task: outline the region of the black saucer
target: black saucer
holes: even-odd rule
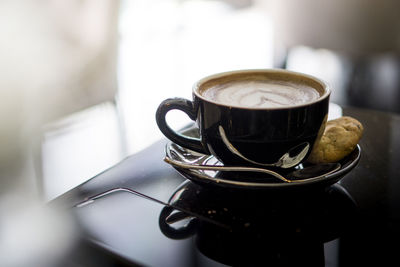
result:
[[[210,171],[182,168],[174,166],[177,171],[186,178],[198,184],[214,187],[240,189],[283,189],[294,188],[325,187],[331,185],[337,182],[342,178],[356,166],[360,160],[361,152],[360,146],[358,144],[356,149],[349,155],[340,161],[341,167],[332,173],[328,174],[317,179],[310,179],[309,181],[288,183],[280,181],[269,175],[265,174],[242,172],[229,172]],[[202,154],[182,147],[170,141],[166,146],[166,156],[173,160],[184,163],[195,162],[203,158],[202,164],[213,165],[224,165],[214,157]],[[181,132],[185,135],[196,137],[198,133],[196,128],[192,127]],[[285,176],[288,171],[276,169],[276,171]],[[301,164],[295,168],[300,169],[307,167],[307,164]]]

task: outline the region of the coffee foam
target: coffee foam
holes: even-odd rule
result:
[[[319,98],[320,96],[319,92],[313,88],[305,85],[286,82],[263,80],[236,80],[221,84],[217,84],[209,88],[202,93],[203,96],[211,100],[219,103],[233,106],[259,108],[270,108],[290,106],[299,105],[313,101]]]

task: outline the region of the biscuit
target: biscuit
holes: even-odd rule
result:
[[[359,121],[351,117],[345,116],[340,118],[333,120],[327,122],[324,132],[319,142],[314,145],[313,149],[308,158],[307,161],[314,164],[323,163],[336,162],[348,155],[355,149],[362,136],[364,130],[363,126]]]

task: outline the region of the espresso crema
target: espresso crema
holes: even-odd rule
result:
[[[319,98],[320,96],[319,92],[315,89],[306,85],[286,82],[262,80],[236,80],[212,86],[206,89],[201,94],[208,99],[223,104],[233,106],[256,108],[272,108],[299,105],[313,101]]]

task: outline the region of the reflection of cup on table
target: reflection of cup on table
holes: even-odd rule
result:
[[[324,244],[338,238],[358,225],[357,206],[351,195],[340,184],[335,184],[322,190],[312,190],[307,194],[297,191],[286,192],[276,191],[271,191],[267,194],[260,191],[229,191],[206,187],[187,181],[177,188],[168,201],[169,205],[164,207],[159,216],[159,226],[162,233],[172,239],[183,239],[193,237],[196,247],[206,256],[223,264],[238,266],[324,266]]]
[[[330,91],[328,87],[323,81],[308,75],[282,70],[242,70],[217,74],[204,78],[195,84],[193,88],[193,101],[180,98],[167,99],[160,104],[156,114],[157,124],[165,136],[175,143],[179,145],[201,153],[212,154],[227,165],[231,164],[270,166],[287,168],[292,167],[306,159],[313,145],[323,131],[328,112]],[[193,120],[197,122],[201,139],[196,139],[184,136],[171,129],[166,122],[166,113],[173,109],[177,109],[183,111]]]

